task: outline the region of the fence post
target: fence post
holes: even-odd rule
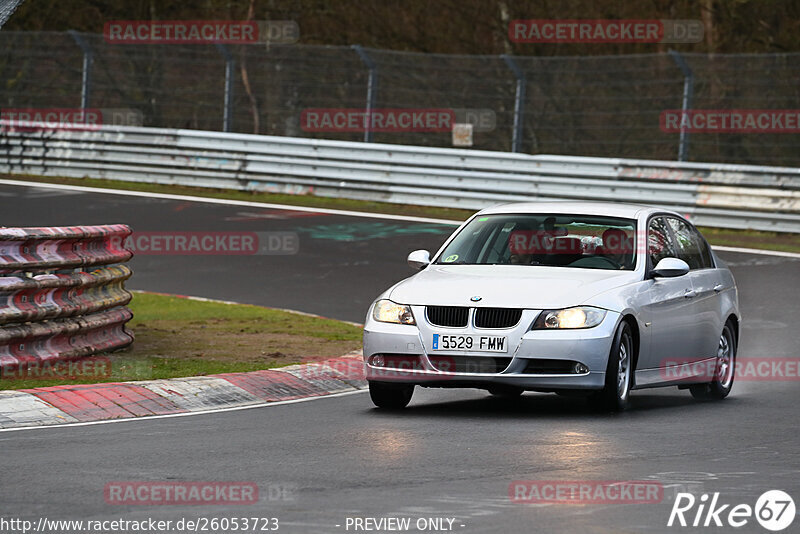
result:
[[[89,108],[91,73],[91,68],[93,60],[93,53],[91,48],[87,41],[75,30],[67,30],[70,35],[83,52],[82,78],[81,95],[81,109],[85,109]]]
[[[374,62],[360,45],[351,45],[369,71],[365,114],[366,124],[364,138],[364,142],[372,142],[371,117],[375,105],[377,90],[377,66]]]
[[[694,85],[694,76],[692,70],[681,55],[676,50],[668,50],[671,56],[681,70],[684,76],[684,82],[682,102],[681,127],[679,145],[678,161],[687,161],[689,144],[689,133],[685,125],[688,111],[692,109],[692,104]]]
[[[504,54],[501,56],[509,68],[514,74],[516,78],[516,89],[514,111],[512,139],[512,152],[521,152],[524,127],[524,102],[526,90],[526,79],[523,72],[511,56]]]
[[[216,47],[225,60],[225,75],[224,96],[223,119],[223,132],[230,132],[232,127],[233,97],[233,80],[235,61],[227,47],[223,44],[217,43]]]

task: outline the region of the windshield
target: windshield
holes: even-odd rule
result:
[[[464,227],[436,260],[435,264],[509,264],[615,270],[633,270],[635,265],[636,235],[636,224],[634,220],[600,216],[533,214],[496,214],[477,217]]]

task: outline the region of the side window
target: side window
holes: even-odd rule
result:
[[[699,269],[708,268],[712,266],[710,252],[705,242],[697,231],[681,220],[670,216],[667,220],[675,236],[677,243],[679,257],[689,265],[692,270]]]
[[[700,249],[703,260],[703,268],[714,268],[714,262],[712,253],[709,246],[706,241],[699,233],[696,229],[690,227],[690,230],[695,237],[696,240]]]
[[[651,262],[652,267],[655,267],[660,260],[666,257],[677,257],[677,253],[674,248],[670,235],[663,217],[655,217],[650,221],[648,229],[648,252]]]

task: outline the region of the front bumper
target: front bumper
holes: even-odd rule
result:
[[[409,383],[432,387],[468,387],[515,386],[533,390],[600,389],[605,386],[605,373],[611,346],[620,315],[609,311],[601,324],[593,328],[569,330],[528,330],[539,310],[526,310],[523,320],[515,328],[488,333],[506,336],[511,344],[508,353],[501,355],[510,361],[500,372],[464,372],[442,371],[432,363],[432,359],[451,357],[463,361],[498,356],[494,354],[460,351],[429,351],[431,332],[446,330],[446,333],[486,335],[487,331],[467,327],[463,329],[440,329],[424,322],[424,308],[413,306],[413,310],[419,326],[383,323],[368,319],[364,329],[364,355],[367,379],[375,381]],[[529,372],[543,360],[561,362],[567,367],[574,363],[584,364],[589,371],[580,373],[568,371]],[[389,355],[397,359],[403,355],[417,358],[413,364],[376,366],[371,363],[372,355]]]

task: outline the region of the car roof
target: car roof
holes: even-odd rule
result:
[[[502,204],[481,210],[480,214],[526,213],[588,215],[596,215],[635,219],[642,215],[648,215],[652,213],[675,212],[647,205],[609,202],[571,201],[532,201]]]

